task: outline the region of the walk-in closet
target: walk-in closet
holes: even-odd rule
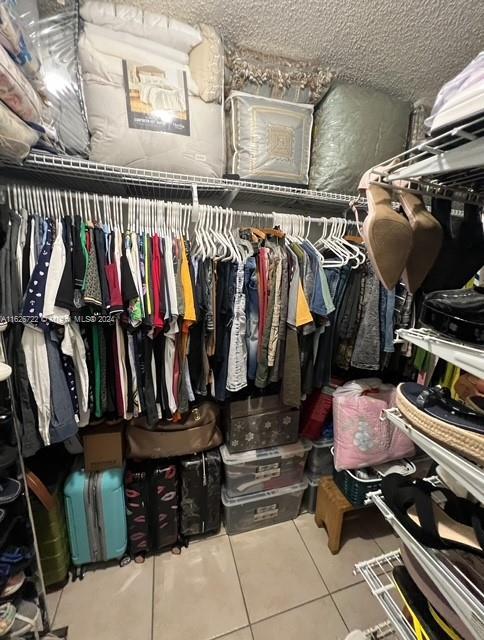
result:
[[[141,640],[480,640],[484,639],[484,7],[479,1],[426,3],[340,1],[223,2],[219,0],[0,0],[0,639]]]

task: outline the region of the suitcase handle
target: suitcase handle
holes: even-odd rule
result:
[[[55,498],[49,491],[44,483],[32,472],[28,471],[26,474],[27,483],[29,490],[33,492],[44,507],[48,512],[55,508],[56,504]]]

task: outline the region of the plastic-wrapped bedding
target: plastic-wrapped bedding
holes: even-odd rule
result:
[[[89,136],[77,52],[79,13],[79,0],[38,0],[39,14],[38,37],[45,85],[47,90],[58,135],[65,149],[69,154],[87,156],[89,148]],[[28,0],[22,0],[23,4]]]
[[[313,189],[338,193],[356,194],[361,176],[368,169],[400,153],[405,149],[411,110],[410,104],[376,90],[345,83],[336,83],[330,90],[315,113],[309,187]]]
[[[222,93],[208,72],[215,66],[223,72],[222,61],[218,64],[211,47],[198,49],[204,40],[199,29],[162,15],[140,10],[135,7],[89,0],[80,7],[83,27],[79,42],[79,53],[91,140],[90,159],[98,162],[154,170],[219,177],[223,174],[225,157],[224,147]],[[203,69],[204,74],[191,73],[192,51],[197,51],[197,71]],[[194,79],[194,75],[204,81],[203,87]],[[213,102],[206,102],[207,97],[217,97]],[[207,54],[207,65],[202,61]]]

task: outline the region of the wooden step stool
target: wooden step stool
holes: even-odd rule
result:
[[[344,515],[347,513],[356,509],[347,499],[337,486],[331,476],[326,476],[321,478],[318,489],[315,519],[316,524],[320,529],[324,525],[328,534],[328,547],[333,554],[337,554],[340,549]]]

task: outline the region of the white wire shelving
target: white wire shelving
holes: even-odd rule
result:
[[[372,593],[376,598],[388,616],[392,628],[405,640],[416,640],[416,636],[410,623],[403,614],[403,603],[399,595],[393,578],[392,573],[394,567],[402,564],[401,557],[399,551],[394,551],[356,564],[354,570],[355,574],[359,573],[367,583]],[[375,635],[374,638],[384,637],[388,637],[390,633],[387,626],[387,636],[381,636]],[[367,638],[373,638],[369,634]]]
[[[415,329],[397,329],[397,341],[407,341],[451,363],[480,378],[484,378],[484,349],[467,343],[454,341],[427,328]]]
[[[484,636],[484,594],[461,573],[443,558],[442,554],[435,550],[423,546],[408,532],[391,510],[384,500],[381,491],[367,493],[367,499],[376,505],[402,542],[410,551],[431,579],[438,587],[444,597],[451,603],[452,607],[462,620],[475,640],[481,640]]]
[[[419,145],[388,160],[372,170],[374,181],[393,185],[402,189],[402,181],[410,181],[405,189],[426,195],[449,198],[455,201],[466,201],[483,202],[484,198],[484,113],[469,121],[451,128],[447,131],[424,141]]]
[[[319,191],[289,186],[242,180],[217,178],[180,174],[104,164],[77,157],[34,152],[21,165],[5,162],[0,166],[0,174],[8,179],[16,181],[22,180],[31,183],[40,183],[47,186],[83,191],[101,192],[114,195],[177,200],[191,202],[193,197],[193,187],[196,186],[198,198],[202,203],[236,207],[239,201],[244,204],[255,200],[259,207],[281,208],[295,210],[299,213],[315,213],[319,214],[339,212],[355,200],[357,196]],[[366,202],[360,198],[359,203]]]
[[[481,467],[467,460],[460,455],[446,448],[433,440],[407,422],[396,407],[385,411],[386,416],[394,426],[398,428],[403,432],[419,447],[443,468],[454,479],[481,503],[484,503],[484,468]]]
[[[366,630],[364,633],[367,639],[368,640],[390,640],[396,637],[395,634],[395,629],[391,621],[387,619],[387,621],[381,623]]]

